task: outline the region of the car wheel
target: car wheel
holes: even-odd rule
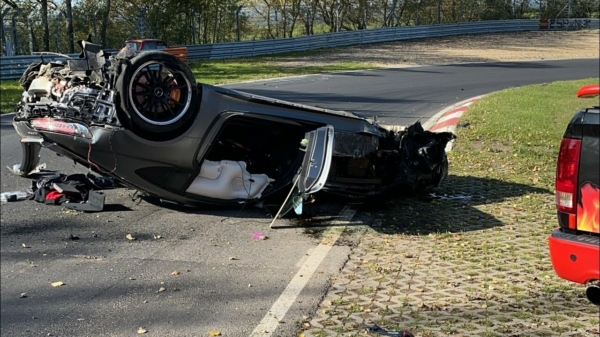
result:
[[[164,52],[157,51],[142,53],[134,57],[120,74],[116,84],[120,96],[119,105],[128,120],[126,124],[131,127],[133,132],[145,138],[156,140],[162,140],[179,136],[189,128],[197,112],[200,101],[199,97],[198,86],[190,70],[185,63],[175,56]]]

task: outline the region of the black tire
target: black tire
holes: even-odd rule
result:
[[[121,112],[128,120],[125,124],[135,133],[144,138],[152,140],[164,140],[179,136],[190,127],[197,113],[200,102],[198,87],[194,77],[189,68],[184,62],[175,56],[161,51],[154,51],[141,53],[130,60],[118,77],[116,84],[116,88],[119,93],[119,105]]]

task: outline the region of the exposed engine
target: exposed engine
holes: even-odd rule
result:
[[[84,51],[79,59],[70,59],[66,61],[54,61],[45,63],[41,55],[42,62],[31,64],[20,79],[20,84],[24,88],[23,97],[16,111],[16,120],[39,117],[53,117],[79,120],[88,124],[99,123],[120,125],[115,106],[116,92],[114,88],[115,71],[111,66],[116,59],[98,49],[96,45],[88,44],[84,41],[79,41]]]

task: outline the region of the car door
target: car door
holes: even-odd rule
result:
[[[309,195],[313,194],[321,190],[326,183],[330,168],[333,153],[334,135],[334,130],[333,126],[328,125],[307,133],[303,143],[305,146],[305,154],[302,165],[294,178],[294,182],[290,191],[285,201],[271,223],[271,228],[279,216],[283,216],[293,209],[297,214],[301,214],[303,201],[307,199]]]

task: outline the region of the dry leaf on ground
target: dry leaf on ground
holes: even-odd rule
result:
[[[163,292],[167,289],[163,287],[162,287],[158,289],[160,290],[156,291],[160,293],[161,292]]]
[[[53,282],[50,284],[54,287],[59,287],[65,285],[65,283],[61,281],[56,281],[58,282]]]
[[[148,332],[145,328],[141,327],[137,330],[138,335],[139,334],[144,334]]]
[[[209,332],[209,336],[213,337],[220,336],[222,335],[220,331],[218,331],[214,330]]]
[[[177,270],[175,270],[171,272],[171,275],[179,275],[182,273]]]
[[[127,234],[126,237],[128,240],[132,241],[138,239],[134,237],[130,234]]]

